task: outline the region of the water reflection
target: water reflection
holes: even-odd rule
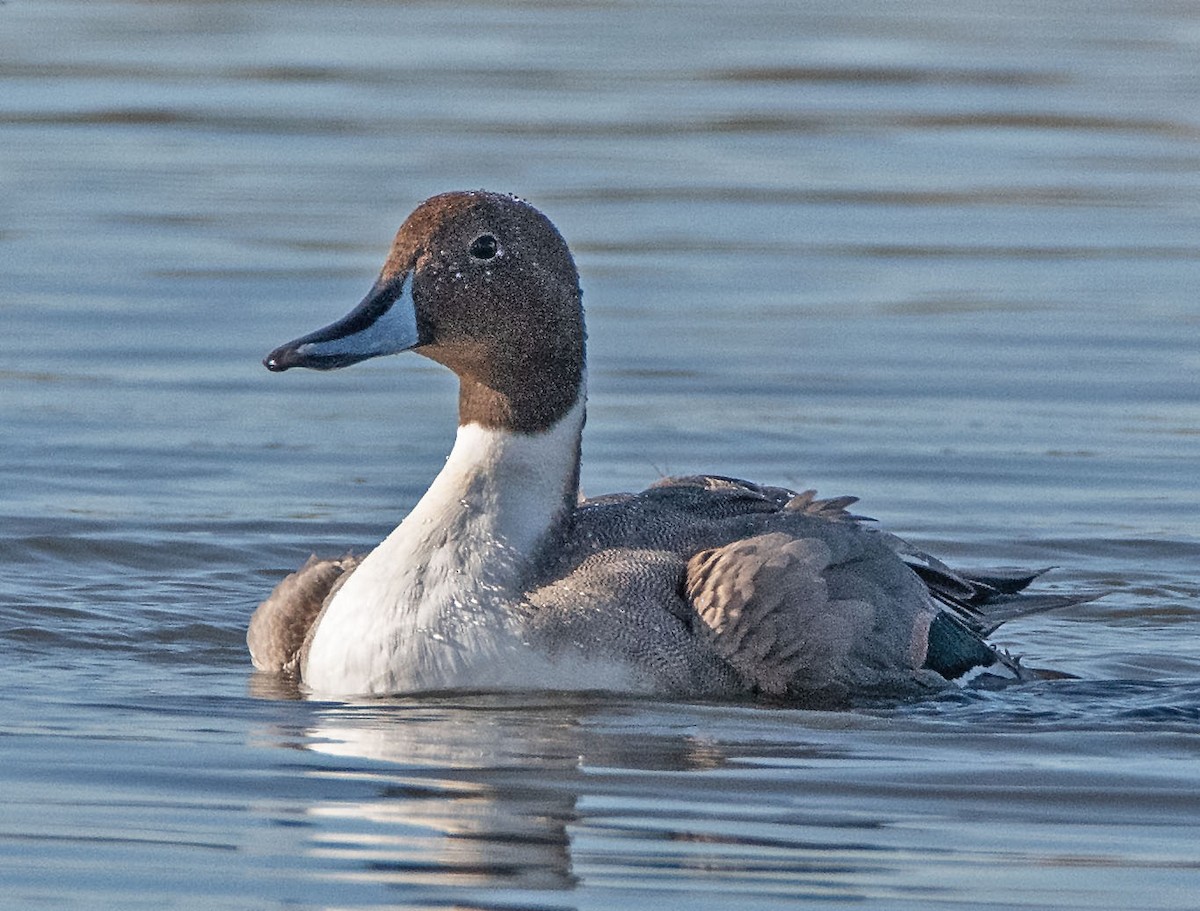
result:
[[[1127,891],[1137,870],[1195,871],[1178,833],[1191,826],[1200,798],[1171,790],[1180,762],[1194,761],[1193,714],[1167,710],[1195,699],[1169,687],[1065,682],[845,713],[610,700],[555,695],[436,697],[342,705],[290,702],[296,727],[276,728],[262,740],[297,753],[292,765],[303,775],[305,798],[288,812],[295,853],[316,883],[360,890],[341,897],[343,905],[370,904],[382,893],[436,907],[642,907],[664,888],[697,893],[696,908],[771,907],[800,900],[881,902],[890,907],[917,907],[927,901],[996,903],[1014,907],[1076,907],[1069,898],[1093,887]],[[1140,727],[1137,768],[1111,752],[1113,730],[1130,731],[1131,711]],[[996,872],[992,882],[963,879],[963,866]],[[1018,880],[1026,891],[1018,900],[1009,891]]]
[[[304,812],[314,827],[304,851],[314,858],[339,861],[338,876],[397,886],[573,891],[580,883],[579,864],[594,873],[598,850],[607,855],[604,875],[627,879],[626,887],[665,877],[725,877],[730,882],[765,876],[773,879],[827,868],[829,843],[799,842],[785,834],[779,811],[739,806],[739,798],[718,800],[701,785],[695,794],[683,781],[730,769],[726,746],[699,733],[694,714],[673,734],[643,717],[643,705],[532,697],[525,703],[474,696],[461,706],[441,700],[321,708],[318,722],[305,733],[309,751],[352,763],[320,768],[320,777],[365,785],[368,793],[349,799],[315,800]],[[792,742],[786,748],[790,761],[828,759],[839,751]],[[780,750],[768,740],[755,749],[765,761]],[[739,795],[742,786],[726,782]]]
[[[574,884],[567,827],[577,820],[575,789],[565,785],[577,776],[583,737],[574,713],[564,712],[533,726],[507,714],[419,710],[390,715],[381,711],[335,711],[309,733],[312,750],[326,755],[387,763],[393,771],[371,773],[378,792],[371,800],[317,802],[307,812],[321,823],[310,850],[317,857],[335,857],[361,869],[361,874],[387,884],[495,887],[523,889],[568,889]],[[355,776],[360,772],[328,773]]]

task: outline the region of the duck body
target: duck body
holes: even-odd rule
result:
[[[450,367],[459,375],[459,434],[444,468],[402,523],[366,557],[311,561],[280,583],[251,619],[247,644],[261,671],[296,676],[315,695],[378,695],[454,689],[602,690],[712,698],[758,694],[811,700],[936,687],[978,671],[1019,679],[1028,672],[983,638],[1010,617],[1085,600],[1081,597],[1019,595],[1037,573],[996,573],[968,578],[845,511],[853,498],[830,499],[718,476],[665,479],[642,493],[578,499],[580,443],[586,406],[583,314],[577,274],[567,246],[546,216],[514,197],[480,191],[445,194],[425,201],[404,223],[373,291],[346,318],[274,350],[265,361],[269,369],[344,367],[369,357],[412,349]]]

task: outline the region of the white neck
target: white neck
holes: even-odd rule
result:
[[[479,685],[479,667],[468,682],[458,679],[466,661],[476,666],[484,653],[501,651],[516,605],[520,604],[531,560],[574,502],[584,405],[582,394],[578,403],[557,425],[540,434],[524,434],[469,425],[459,427],[456,441],[443,469],[408,516],[355,570],[324,613],[311,644],[303,678],[313,690],[334,694],[358,694]]]

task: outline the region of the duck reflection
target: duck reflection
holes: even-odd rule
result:
[[[472,697],[443,697],[318,706],[311,726],[279,739],[323,757],[310,772],[328,785],[329,796],[317,797],[304,809],[305,851],[335,878],[406,887],[569,891],[577,884],[572,861],[572,830],[582,817],[581,799],[603,807],[606,797],[596,784],[614,770],[627,788],[630,775],[651,771],[695,771],[720,767],[726,760],[720,748],[687,730],[674,734],[633,730],[621,735],[622,714],[640,705],[567,696]]]

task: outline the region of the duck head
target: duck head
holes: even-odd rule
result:
[[[376,283],[359,305],[339,321],[275,348],[262,363],[276,373],[295,367],[325,370],[349,366],[369,358],[411,350],[452,368],[460,379],[459,422],[533,433],[554,425],[584,394],[585,334],[578,273],[566,243],[552,223],[535,208],[513,196],[482,191],[440,194],[420,204],[400,228]]]

